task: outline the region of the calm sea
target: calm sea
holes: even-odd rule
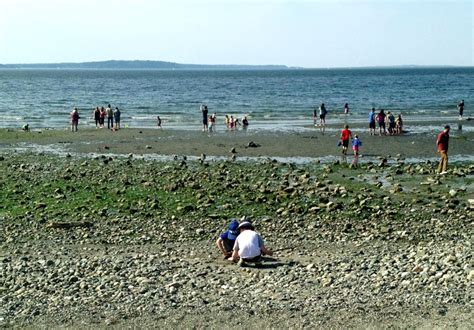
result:
[[[456,104],[463,98],[466,104],[465,115],[474,115],[474,68],[464,68],[370,69],[336,69],[261,71],[183,71],[117,70],[0,70],[0,127],[18,127],[28,122],[32,128],[48,127],[59,128],[68,127],[71,108],[77,105],[81,116],[80,127],[94,126],[91,116],[94,106],[105,106],[109,103],[120,108],[122,112],[122,124],[131,127],[154,127],[157,114],[161,116],[164,128],[200,130],[201,114],[199,110],[200,103],[207,103],[210,113],[217,112],[221,127],[226,113],[239,117],[249,114],[251,128],[276,130],[303,129],[312,123],[312,110],[324,101],[329,112],[328,123],[347,120],[343,114],[344,103],[349,103],[350,109],[349,121],[365,123],[368,111],[371,107],[387,109],[403,115],[406,121],[415,120],[429,121],[444,118],[455,121],[457,114]]]

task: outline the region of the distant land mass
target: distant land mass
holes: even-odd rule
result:
[[[286,70],[291,68],[284,65],[210,65],[188,64],[183,64],[171,62],[159,61],[135,60],[131,61],[123,60],[110,60],[108,61],[87,62],[75,63],[48,63],[26,64],[0,64],[0,68],[9,69],[142,69],[165,70]]]

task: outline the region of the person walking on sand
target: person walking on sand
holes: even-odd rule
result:
[[[357,134],[356,136],[355,134],[354,139],[352,139],[352,147],[354,154],[354,159],[352,165],[357,168],[359,155],[359,150],[362,145],[362,143],[359,138]]]
[[[462,101],[457,105],[457,107],[459,111],[459,119],[461,120],[463,119],[464,105],[464,100],[460,100]]]
[[[97,130],[100,126],[100,111],[99,107],[96,107],[94,111],[93,112],[93,117],[95,121],[96,128]]]
[[[369,113],[368,119],[369,123],[369,134],[371,135],[375,135],[376,127],[376,121],[375,123],[376,117],[375,112],[375,108],[372,108],[370,112]]]
[[[345,125],[343,130],[341,132],[341,137],[342,153],[344,157],[347,155],[347,151],[350,139],[352,138],[352,134],[350,130],[348,125]]]
[[[77,132],[78,128],[78,122],[80,117],[78,111],[77,107],[74,107],[74,108],[70,115],[71,119],[71,131],[73,132]]]
[[[243,266],[247,263],[252,263],[258,266],[261,264],[262,255],[273,255],[273,252],[269,250],[265,247],[264,242],[262,238],[259,234],[254,231],[254,227],[251,222],[247,221],[242,221],[238,227],[240,233],[236,239],[235,244],[233,248],[232,256],[227,259],[234,262],[238,262],[239,266]]]
[[[327,114],[327,110],[324,103],[323,102],[319,108],[320,126],[321,131],[324,135],[325,129],[325,119]]]
[[[110,104],[109,103],[106,109],[106,113],[108,122],[108,129],[112,129],[114,127],[114,123],[113,118],[114,118],[113,111]]]
[[[440,154],[441,158],[438,167],[438,174],[443,175],[447,174],[448,156],[449,136],[450,126],[446,125],[443,130],[438,136],[436,141],[438,153]]]
[[[159,115],[157,117],[157,127],[161,129],[162,129],[162,128],[161,124],[162,126],[162,121]]]
[[[239,233],[238,229],[239,223],[236,219],[232,219],[226,231],[220,235],[216,242],[217,247],[224,257],[227,258],[231,257],[233,248],[237,237]]]
[[[200,109],[202,113],[202,117],[203,129],[201,129],[205,132],[208,131],[208,109],[207,105],[203,104],[201,104]]]
[[[118,107],[116,107],[114,113],[113,112],[115,123],[115,130],[116,130],[120,129],[121,113]]]

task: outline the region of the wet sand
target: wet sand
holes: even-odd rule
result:
[[[222,130],[215,133],[209,133],[197,131],[186,131],[151,129],[140,129],[126,128],[115,132],[105,129],[83,129],[76,133],[65,130],[45,130],[26,132],[3,129],[0,133],[0,149],[12,149],[21,147],[38,151],[45,150],[52,150],[83,154],[88,153],[155,155],[199,156],[203,154],[210,156],[232,157],[231,149],[235,148],[236,158],[255,157],[298,157],[321,158],[334,156],[339,157],[342,151],[337,145],[339,138],[339,128],[333,126],[323,135],[318,128],[310,128],[301,132],[279,132],[243,130],[231,132]],[[434,132],[393,136],[371,136],[361,125],[353,128],[354,134],[358,134],[363,144],[361,148],[361,159],[368,158],[395,157],[421,159],[438,157],[435,144],[436,136],[441,130]],[[470,130],[459,131],[452,128],[449,155],[455,160],[467,160],[474,155],[474,132]],[[253,142],[256,146],[252,147],[248,144]]]

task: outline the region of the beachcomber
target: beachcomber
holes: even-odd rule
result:
[[[248,221],[243,221],[238,227],[240,234],[236,239],[232,255],[229,260],[236,262],[238,261],[239,266],[243,266],[247,263],[254,263],[256,266],[261,264],[262,255],[272,255],[273,253],[264,246],[263,240],[259,234],[254,231],[254,226]]]
[[[229,225],[228,224],[228,229],[223,233],[220,236],[217,240],[216,243],[217,246],[225,258],[227,258],[231,256],[235,241],[239,233],[238,229],[239,223],[236,219],[231,219],[231,221]]]

